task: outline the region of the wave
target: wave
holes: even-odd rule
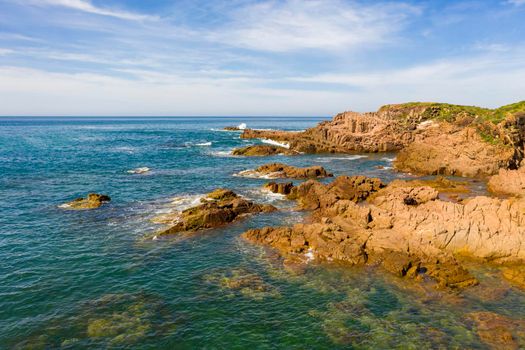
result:
[[[252,178],[265,179],[275,179],[283,177],[281,172],[275,172],[266,174],[262,174],[252,169],[247,169],[249,170],[244,170],[237,173],[233,174],[233,176],[238,177]]]
[[[237,126],[239,130],[245,130],[247,128],[247,124],[245,123],[241,123]]]
[[[270,139],[262,139],[261,141],[264,143],[273,145],[281,147],[288,149],[290,148],[290,145],[287,143],[280,142]]]
[[[234,157],[230,151],[218,150],[220,151],[213,151],[206,153],[212,156],[219,157]]]
[[[210,142],[196,143],[195,146],[211,146],[212,144],[211,140]]]
[[[385,161],[392,162],[397,158],[395,157],[382,157],[380,160]]]
[[[316,158],[316,161],[321,162],[330,162],[334,160],[355,160],[365,158],[367,158],[367,156],[363,155],[351,155],[347,156],[341,156],[333,157],[329,156],[325,157],[320,157]]]
[[[127,173],[132,174],[143,174],[149,172],[151,169],[147,167],[139,167],[134,169],[128,170],[127,169]]]

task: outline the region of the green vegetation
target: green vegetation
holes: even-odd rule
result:
[[[413,109],[421,108],[422,116],[426,119],[433,119],[454,122],[465,119],[474,122],[489,122],[497,124],[504,120],[506,117],[519,112],[525,112],[525,101],[515,103],[500,107],[496,109],[491,109],[474,106],[466,106],[443,103],[423,102],[411,102],[402,104],[382,106],[380,110],[388,109],[396,109],[400,111],[402,117],[406,117]]]

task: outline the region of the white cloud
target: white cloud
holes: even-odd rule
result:
[[[156,17],[139,14],[129,12],[120,10],[108,9],[95,6],[88,0],[38,0],[37,2],[31,1],[31,3],[42,5],[47,5],[60,6],[69,8],[85,12],[104,16],[108,16],[122,19],[139,21],[146,20],[152,20]]]
[[[507,0],[507,3],[517,6],[520,6],[525,4],[525,0]]]
[[[419,14],[419,9],[405,4],[382,3],[374,5],[362,5],[335,0],[314,0],[310,1],[296,0],[285,1],[269,1],[244,7],[232,13],[232,22],[228,23],[226,27],[210,35],[211,39],[234,46],[258,50],[281,52],[310,49],[344,50],[389,42],[392,38],[403,26],[408,16]]]
[[[13,51],[15,50],[3,48],[0,48],[0,56],[6,56],[15,52]]]

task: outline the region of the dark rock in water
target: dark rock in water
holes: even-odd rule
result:
[[[241,129],[237,126],[227,126],[223,128],[223,130],[230,131],[239,131],[243,130]]]
[[[269,190],[273,193],[276,193],[286,195],[290,194],[291,191],[294,186],[292,182],[281,183],[271,182],[267,184],[263,187]]]
[[[105,203],[109,202],[111,199],[109,196],[95,193],[89,193],[86,198],[78,198],[70,202],[64,204],[59,207],[70,210],[81,210],[94,209],[99,207]]]
[[[186,231],[194,231],[221,226],[231,222],[242,216],[247,214],[276,211],[277,209],[270,205],[263,205],[257,204],[240,197],[232,191],[227,189],[217,189],[209,194],[201,200],[203,203],[199,205],[185,210],[180,213],[179,220],[175,225],[157,234],[156,236],[168,235]]]
[[[234,149],[232,153],[233,155],[244,156],[267,156],[283,154],[284,155],[295,155],[300,153],[283,147],[271,145],[251,145],[253,146],[248,146],[240,148]]]

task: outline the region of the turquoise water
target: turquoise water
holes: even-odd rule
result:
[[[239,133],[219,131],[225,126],[247,123],[249,127],[300,130],[315,125],[321,118],[209,118],[0,118],[0,348],[83,349],[87,348],[182,349],[251,349],[484,348],[465,313],[478,310],[491,310],[513,318],[525,318],[525,296],[495,277],[496,272],[489,269],[475,271],[480,277],[505,292],[497,298],[479,288],[460,296],[446,294],[369,269],[310,265],[302,273],[285,270],[276,255],[238,239],[241,233],[249,228],[298,223],[304,214],[291,210],[293,203],[260,191],[266,180],[235,177],[236,173],[274,160],[300,166],[321,165],[338,175],[359,174],[379,177],[386,181],[405,176],[389,170],[394,154],[364,155],[310,155],[257,158],[232,157],[227,154],[233,148],[259,142],[239,139]],[[150,221],[156,215],[175,210],[217,187],[227,187],[258,202],[271,203],[284,210],[276,213],[253,216],[226,227],[191,235],[153,241],[144,238],[162,227]],[[111,196],[112,203],[92,211],[65,211],[57,206],[89,192],[105,193]],[[144,175],[129,174],[127,170],[148,166],[152,171]]]

